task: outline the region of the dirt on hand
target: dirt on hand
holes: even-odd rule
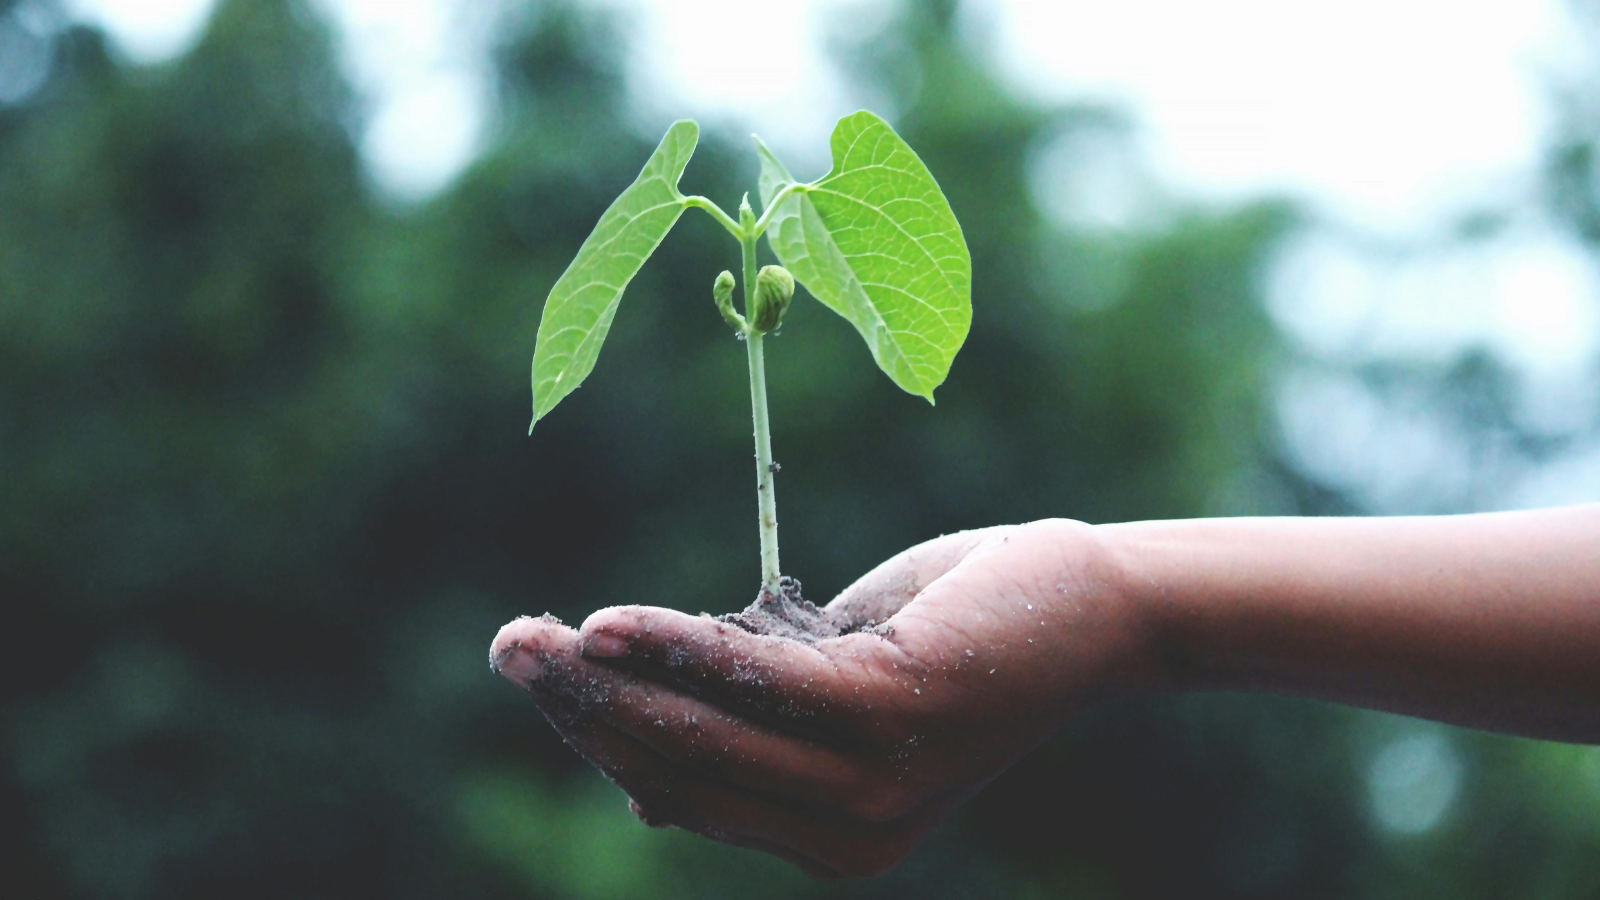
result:
[[[779,581],[779,593],[775,596],[763,588],[753,602],[741,612],[716,616],[717,621],[729,623],[753,634],[774,636],[814,644],[823,640],[862,631],[883,635],[889,634],[889,626],[878,622],[852,622],[844,620],[825,608],[820,608],[803,598],[800,581],[788,576],[782,576]]]

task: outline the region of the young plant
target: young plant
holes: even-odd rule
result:
[[[698,124],[684,119],[673,124],[635,181],[610,205],[549,294],[540,323],[532,366],[534,425],[590,374],[626,287],[686,208],[704,209],[738,241],[742,255],[743,313],[733,310],[734,275],[726,270],[715,276],[712,296],[721,314],[745,343],[748,356],[757,465],[763,596],[778,597],[780,580],[774,476],[765,384],[763,339],[780,325],[797,283],[857,328],[880,368],[900,387],[931,402],[965,338],[970,324],[970,258],[962,232],[944,195],[922,161],[885,121],[865,110],[839,120],[831,137],[832,171],[812,183],[799,183],[759,140],[761,215],[756,217],[746,193],[735,220],[707,198],[682,195],[676,186],[697,144]],[[781,265],[757,269],[757,241],[763,234]]]

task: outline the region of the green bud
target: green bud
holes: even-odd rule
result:
[[[748,191],[743,196],[739,209],[739,218],[741,227],[748,231],[752,229],[756,220],[755,215],[749,201]]]
[[[713,288],[713,297],[718,308],[725,320],[737,330],[741,332],[745,330],[745,323],[732,306],[732,296],[735,286],[735,279],[731,272],[724,270],[716,277]]]
[[[788,270],[776,265],[767,265],[759,271],[750,311],[750,320],[753,328],[760,332],[771,332],[778,328],[792,298],[794,290],[794,281]]]

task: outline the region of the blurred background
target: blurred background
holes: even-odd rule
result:
[[[708,288],[738,250],[707,217],[690,212],[631,286],[592,380],[530,436],[527,368],[544,293],[673,118],[695,115],[707,131],[682,186],[732,209],[757,176],[747,134],[759,130],[803,179],[823,173],[832,120],[862,106],[886,115],[932,168],[964,226],[973,256],[975,323],[934,408],[893,388],[845,322],[802,297],[768,354],[786,566],[819,602],[904,546],[956,529],[1060,515],[1096,522],[1199,515],[1444,513],[1597,501],[1600,488],[1600,9],[1586,3],[1025,3],[1018,0],[782,4],[405,0],[0,0],[0,831],[6,896],[31,898],[1190,897],[1600,897],[1600,749],[1516,740],[1286,698],[1205,695],[1126,701],[1087,713],[972,802],[893,875],[867,884],[819,884],[768,858],[637,825],[622,796],[564,746],[524,697],[486,669],[487,642],[510,617],[638,601],[720,613],[745,605],[759,582],[744,355],[714,311]]]

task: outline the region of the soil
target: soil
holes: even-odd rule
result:
[[[857,632],[866,632],[887,636],[891,631],[889,626],[876,622],[848,622],[830,614],[829,609],[821,609],[803,597],[800,581],[784,575],[779,582],[779,593],[775,596],[763,588],[753,602],[743,611],[715,617],[719,621],[729,623],[753,634],[774,636],[814,644],[823,640]]]

